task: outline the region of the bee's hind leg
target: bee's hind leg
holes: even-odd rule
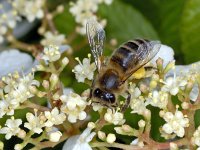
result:
[[[128,107],[130,103],[131,98],[131,94],[127,91],[125,92],[129,95],[128,96],[125,103],[124,104],[121,109],[121,112],[124,112]]]

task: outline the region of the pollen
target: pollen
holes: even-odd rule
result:
[[[136,71],[132,76],[133,77],[136,79],[140,79],[144,77],[145,76],[145,72],[146,72],[144,68],[145,67],[142,67]]]

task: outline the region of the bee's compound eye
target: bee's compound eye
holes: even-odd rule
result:
[[[94,96],[99,97],[101,95],[102,91],[98,88],[96,90],[95,88],[94,95]]]
[[[115,101],[115,97],[114,94],[109,93],[105,93],[107,94],[105,95],[107,100],[111,102],[112,103],[116,102]]]

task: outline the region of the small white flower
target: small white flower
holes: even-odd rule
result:
[[[39,86],[39,82],[35,80],[34,79],[34,74],[32,73],[29,74],[21,78],[18,78],[17,82],[13,86],[11,90],[10,88],[10,92],[8,88],[6,91],[9,92],[9,96],[13,99],[9,102],[15,107],[14,108],[18,107],[13,105],[16,105],[20,103],[22,103],[28,99],[34,96],[31,92],[30,89],[30,87],[37,86]]]
[[[48,127],[52,127],[53,125],[57,125],[61,124],[65,121],[66,117],[64,113],[59,113],[59,111],[57,107],[55,107],[51,112],[47,111],[45,111],[45,114],[44,112],[46,119],[47,117],[47,122],[45,122],[45,126]]]
[[[21,20],[22,19],[18,16],[18,12],[12,8],[9,10],[7,8],[7,10],[4,8],[2,7],[7,7],[5,6],[1,7],[4,9],[2,11],[0,8],[0,19],[1,17],[0,23],[1,27],[2,25],[13,29],[14,29],[17,23],[17,21]]]
[[[10,118],[12,119],[7,119],[6,123],[4,124],[8,127],[4,127],[0,129],[0,134],[6,134],[5,138],[8,140],[9,139],[13,136],[17,135],[20,131],[21,129],[18,127],[22,124],[22,120],[20,119],[14,119],[14,117]]]
[[[154,93],[149,93],[149,94],[146,100],[145,104],[147,105],[151,104],[153,106],[158,107],[162,109],[166,108],[168,101],[168,94],[166,92],[160,91],[159,92],[155,90],[155,91],[152,92]]]
[[[26,114],[26,118],[28,122],[25,123],[24,126],[25,127],[34,132],[35,133],[39,134],[43,131],[42,129],[45,125],[45,121],[46,119],[41,113],[38,117],[37,114],[37,110],[35,110],[35,115],[31,114],[33,113],[28,113]]]
[[[14,110],[9,107],[9,105],[8,101],[4,100],[1,100],[0,103],[0,109],[1,107],[0,112],[0,118],[2,118],[5,114],[9,115],[13,115],[14,114]]]
[[[103,107],[101,104],[96,103],[92,103],[92,107],[94,111],[98,111],[104,108]]]
[[[96,67],[94,63],[90,64],[91,59],[91,55],[88,55],[88,58],[84,58],[83,61],[83,62],[82,64],[78,58],[76,59],[79,63],[79,65],[76,65],[74,69],[73,68],[73,72],[75,73],[76,78],[78,81],[79,82],[83,82],[86,80],[84,79],[92,80],[94,75],[94,70],[95,72]]]
[[[104,118],[107,122],[112,123],[115,125],[120,125],[124,124],[125,121],[124,116],[123,114],[119,112],[115,112],[113,113],[111,109],[107,109],[107,111],[104,116]]]
[[[44,7],[45,1],[43,0],[14,0],[14,3],[13,1],[15,8],[16,10],[17,8],[17,10],[22,16],[26,17],[29,22],[33,22],[35,19],[39,19],[43,18],[44,14],[43,9],[43,5]]]
[[[56,132],[51,132],[49,135],[49,140],[52,142],[58,142],[59,141],[61,136],[62,136],[62,133],[59,131],[54,131]]]
[[[184,88],[187,83],[187,81],[179,77],[175,77],[175,74],[174,77],[168,77],[164,83],[165,84],[162,88],[161,90],[165,92],[168,92],[172,95],[176,95],[179,91],[179,89],[184,89]]]
[[[109,133],[107,136],[106,141],[111,144],[115,142],[116,138],[115,134]]]
[[[193,144],[198,145],[196,146],[200,147],[200,126],[199,126],[194,133],[192,139],[191,139]]]
[[[140,97],[131,99],[130,106],[132,110],[131,114],[132,113],[137,113],[143,115],[141,114],[145,113],[146,109],[146,106],[144,100],[145,100],[143,96],[138,96]]]
[[[96,133],[94,132],[91,133],[91,128],[86,128],[81,135],[77,135],[70,137],[64,145],[62,150],[92,150],[92,149],[88,143],[92,140]]]
[[[170,142],[170,150],[178,150],[179,149],[177,144],[172,142]]]
[[[65,40],[65,36],[62,34],[57,35],[52,33],[52,32],[49,31],[44,34],[45,39],[42,40],[41,43],[43,46],[54,45],[59,45],[63,44],[64,40]]]
[[[3,90],[5,92],[0,96],[2,96],[2,100],[0,101],[0,105],[2,109],[0,109],[0,117],[4,117],[2,116],[6,114],[8,115],[12,115],[14,114],[14,110],[19,107],[20,104],[24,102],[28,99],[34,96],[35,95],[31,92],[31,88],[37,86],[39,86],[39,82],[35,80],[34,79],[34,74],[32,73],[29,74],[20,78],[20,74],[16,73],[12,75],[11,74],[7,76],[2,78],[2,80],[5,84],[5,86]]]
[[[170,62],[174,60],[174,50],[170,47],[165,45],[161,45],[161,47],[159,51],[156,55],[150,62],[151,63],[155,66],[156,66],[156,61],[158,58],[162,58],[163,60],[163,67],[167,67],[165,66]]]
[[[67,95],[62,95],[60,98],[63,104],[61,106],[61,110],[62,112],[67,114],[68,116],[68,120],[72,123],[74,123],[78,120],[76,119],[83,120],[85,119],[87,115],[85,111],[84,110],[88,104],[86,101],[86,98],[82,97],[81,98],[78,94],[71,92],[71,93],[66,96]]]
[[[179,137],[183,137],[185,133],[185,132],[184,128],[189,126],[189,119],[185,116],[183,115],[181,111],[176,110],[175,114],[173,114],[170,112],[166,112],[163,117],[164,119],[167,123],[162,126],[162,129],[165,133],[170,134],[174,133]]]
[[[98,138],[104,141],[105,139],[106,141],[106,134],[104,132],[100,131],[98,131],[97,135],[98,133]]]
[[[98,6],[99,4],[104,2],[105,4],[110,5],[112,2],[112,0],[79,0],[75,3],[71,3],[71,6],[69,10],[71,14],[75,17],[75,21],[81,25],[77,27],[76,31],[81,34],[85,34],[86,32],[85,28],[86,22],[87,22],[89,18],[94,18],[92,19],[97,20],[97,18],[95,14],[98,10]],[[105,22],[103,19],[102,22]],[[104,24],[106,23],[101,23]]]
[[[145,112],[146,108],[146,106],[144,102],[145,98],[144,100],[143,96],[141,96],[141,92],[139,88],[137,87],[136,86],[136,85],[131,83],[129,89],[129,93],[130,91],[131,97],[130,106],[133,111],[131,112],[134,113],[143,114]]]
[[[138,98],[141,94],[141,92],[139,88],[137,87],[136,86],[136,85],[131,83],[129,89],[130,95],[131,93],[131,98]]]
[[[44,48],[44,56],[43,54],[42,59],[47,60],[45,61],[53,62],[58,60],[61,56],[61,54],[59,50],[59,47],[58,47],[54,45],[51,45]]]

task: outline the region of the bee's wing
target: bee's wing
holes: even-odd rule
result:
[[[90,45],[91,51],[95,60],[95,63],[98,69],[99,72],[101,65],[100,57],[102,56],[103,52],[103,47],[105,36],[105,32],[102,26],[95,20],[91,19],[90,21],[89,19],[86,25],[86,32],[88,39]]]
[[[134,56],[132,63],[133,68],[132,68],[126,73],[125,73],[124,77],[123,82],[127,80],[130,76],[140,68],[144,66],[147,63],[158,53],[161,46],[160,42],[158,41],[151,41],[145,44],[140,44],[140,45],[135,55]]]

